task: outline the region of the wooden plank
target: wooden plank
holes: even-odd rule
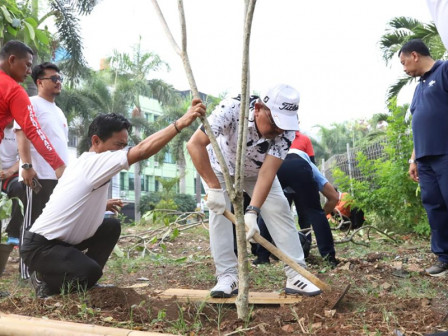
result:
[[[120,336],[176,336],[172,334],[163,334],[155,332],[138,331],[127,329],[99,326],[91,324],[86,324],[64,321],[55,320],[31,317],[12,314],[5,314],[0,312],[0,335],[21,336],[59,336],[63,335],[72,336],[93,336],[97,335]]]
[[[227,304],[234,304],[236,300],[236,296],[229,298],[210,298],[210,290],[181,289],[183,288],[170,288],[157,295],[158,297],[164,299],[174,299],[180,302],[201,302]],[[267,292],[249,292],[249,304],[294,304],[302,301],[302,297],[297,295],[286,295],[285,293]]]

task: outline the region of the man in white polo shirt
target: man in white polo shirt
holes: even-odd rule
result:
[[[273,87],[260,97],[251,96],[247,137],[247,148],[244,164],[244,189],[251,197],[251,201],[246,210],[245,223],[249,228],[247,240],[258,230],[257,217],[261,214],[278,248],[305,268],[304,255],[291,211],[276,174],[288,152],[295,135],[294,131],[298,130],[298,115],[299,93],[290,86],[282,84]],[[238,289],[237,259],[233,250],[232,223],[223,216],[224,209],[230,209],[230,202],[226,189],[223,174],[207,135],[203,129],[198,129],[193,135],[187,145],[188,150],[208,192],[207,206],[210,210],[209,226],[211,251],[216,266],[217,284],[211,291],[211,297],[228,297],[236,293]],[[230,174],[234,177],[235,171],[240,105],[240,96],[221,102],[208,119],[227,164]],[[287,276],[285,292],[310,296],[321,293],[320,289],[289,267],[284,268]]]
[[[26,230],[20,254],[32,272],[31,278],[37,297],[43,297],[58,293],[62,290],[73,290],[89,288],[96,284],[102,275],[102,270],[120,235],[120,222],[114,218],[104,218],[104,210],[114,210],[114,204],[107,203],[108,188],[111,178],[120,171],[139,161],[144,160],[155,154],[162,148],[184,128],[190,125],[197,117],[205,115],[205,107],[199,99],[194,99],[190,108],[182,117],[169,126],[153,134],[128,150],[124,150],[128,142],[128,133],[131,127],[129,121],[121,115],[111,114],[97,116],[89,127],[88,137],[91,144],[90,151],[84,153],[68,166],[41,215],[30,230]]]
[[[29,98],[31,102],[42,129],[47,135],[53,145],[55,150],[67,166],[69,157],[68,150],[68,129],[67,120],[61,109],[56,105],[55,100],[57,96],[61,93],[63,79],[57,66],[49,62],[45,62],[34,67],[31,75],[38,89],[38,95]],[[20,127],[16,122],[15,127],[21,162],[20,163],[19,179],[27,186],[26,193],[27,205],[22,228],[22,237],[25,230],[29,230],[44,208],[58,181],[54,171],[51,167],[37,151],[26,137]],[[20,267],[22,279],[29,279],[29,274],[27,269],[21,260]],[[33,178],[36,178],[42,187],[38,194],[31,188],[33,183]]]

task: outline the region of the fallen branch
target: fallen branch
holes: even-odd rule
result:
[[[346,237],[340,240],[336,241],[333,242],[336,244],[340,244],[344,243],[351,242],[355,244],[365,246],[369,246],[370,244],[369,243],[359,242],[355,241],[354,238],[355,236],[359,231],[367,229],[367,239],[370,240],[370,230],[372,229],[385,236],[390,239],[396,244],[398,242],[393,237],[386,233],[380,230],[372,225],[366,225],[368,226],[363,226],[354,230],[350,236],[346,236]]]
[[[267,325],[267,323],[261,323],[253,327],[241,329],[239,328],[236,330],[230,333],[225,334],[225,336],[229,336],[237,334],[241,334],[239,333],[252,330],[262,327],[261,326]]]
[[[167,214],[174,213],[180,214],[174,222],[159,227],[134,234],[124,235],[119,238],[119,240],[136,240],[137,242],[127,247],[126,252],[127,258],[130,258],[130,252],[136,250],[138,246],[142,246],[141,256],[144,257],[147,252],[154,254],[148,246],[148,245],[157,243],[158,246],[164,243],[165,239],[171,235],[174,229],[180,231],[184,231],[200,225],[204,225],[205,215],[197,212],[181,213],[175,210],[167,209],[161,210]],[[188,217],[195,216],[201,220],[187,224],[180,224],[181,221],[187,221]]]

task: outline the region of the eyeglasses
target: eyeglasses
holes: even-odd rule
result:
[[[49,77],[40,78],[40,80],[51,80],[53,83],[57,83],[59,80],[62,84],[63,80],[63,77],[61,76],[54,75]]]

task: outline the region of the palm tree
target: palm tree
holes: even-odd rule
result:
[[[141,48],[141,36],[139,41],[135,47],[132,55],[125,53],[119,53],[115,51],[113,56],[109,58],[109,62],[111,70],[114,74],[114,90],[127,93],[129,98],[128,103],[132,111],[135,141],[139,143],[141,136],[141,130],[140,125],[145,123],[141,113],[140,97],[145,96],[157,99],[163,105],[170,104],[174,104],[179,98],[176,90],[170,85],[159,79],[148,79],[149,74],[163,68],[169,69],[168,65],[160,59],[157,54],[149,52],[144,52]],[[141,189],[140,178],[140,164],[134,164],[134,173],[136,181],[135,186],[135,220],[137,221],[141,218],[139,208]]]
[[[389,22],[385,34],[381,37],[380,44],[380,48],[383,53],[383,58],[387,65],[406,42],[412,39],[420,39],[427,45],[434,59],[440,59],[446,56],[446,50],[442,42],[434,23],[425,24],[413,18],[405,17],[396,17]],[[390,87],[388,93],[388,100],[398,95],[398,94],[403,87],[411,82],[414,78],[406,76],[398,79],[397,82]]]
[[[83,47],[79,29],[79,15],[89,15],[98,1],[96,0],[46,0],[48,6],[42,6],[43,1],[35,0],[19,2],[12,0],[2,0],[0,7],[0,45],[12,39],[18,39],[23,41],[29,45],[36,51],[40,59],[48,60],[53,53],[59,48],[63,51],[64,55],[59,65],[72,84],[87,72],[84,56],[82,52]],[[49,18],[54,19],[56,30],[56,34],[51,34],[48,30],[46,25]],[[41,13],[43,7],[47,12]]]

